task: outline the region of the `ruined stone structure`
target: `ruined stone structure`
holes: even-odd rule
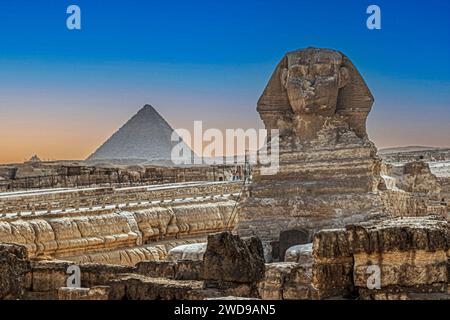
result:
[[[258,102],[257,109],[267,129],[279,129],[279,168],[277,173],[272,175],[261,175],[261,165],[253,169],[253,182],[248,188],[240,205],[239,222],[237,230],[240,235],[256,235],[265,240],[277,240],[281,230],[292,229],[302,229],[307,231],[311,236],[313,232],[328,227],[335,227],[369,219],[374,214],[383,210],[383,204],[377,192],[380,181],[380,161],[377,157],[375,145],[368,139],[365,127],[366,118],[370,111],[374,100],[362,77],[348,58],[340,52],[326,49],[309,48],[287,53],[278,65]]]
[[[232,213],[235,207],[235,197],[240,189],[240,182],[217,182],[213,183],[170,185],[155,187],[141,187],[120,189],[62,190],[33,194],[26,193],[13,195],[0,199],[0,211],[6,212],[0,216],[0,243],[15,243],[25,245],[30,259],[61,259],[79,262],[98,262],[134,266],[138,261],[149,260],[164,260],[170,249],[176,246],[191,243],[204,242],[209,233],[222,231],[235,224]],[[33,209],[26,211],[21,205],[33,203]],[[48,203],[54,206],[40,211]],[[93,204],[92,199],[98,200]]]
[[[203,261],[194,261],[184,260],[175,262],[157,261],[146,261],[140,262],[135,266],[122,266],[106,264],[84,263],[79,265],[81,277],[81,288],[67,288],[67,269],[75,263],[68,261],[40,261],[30,260],[25,247],[18,245],[0,245],[1,272],[0,277],[0,299],[103,300],[117,300],[130,299],[135,300],[158,299],[188,299],[197,300],[233,296],[254,298],[258,295],[256,290],[258,281],[263,277],[265,268],[263,259],[261,242],[256,238],[243,240],[226,232],[209,237],[210,242],[205,254],[207,258]],[[235,264],[236,254],[240,255],[239,263]],[[224,259],[216,255],[220,252]]]
[[[389,163],[404,163],[419,160],[430,162],[437,162],[450,161],[450,148],[421,147],[416,147],[413,146],[409,147],[400,147],[396,148],[380,149],[378,153],[381,158],[385,161]]]
[[[18,245],[0,245],[1,277],[0,299],[120,300],[125,299],[186,299],[195,300],[237,297],[241,298],[290,300],[323,299],[450,299],[448,289],[449,243],[447,222],[440,217],[421,217],[397,218],[349,225],[345,228],[321,230],[314,235],[313,243],[291,253],[293,259],[296,251],[298,257],[292,262],[264,263],[261,241],[256,237],[244,239],[229,233],[209,235],[205,254],[202,260],[180,260],[176,261],[146,260],[131,266],[76,262],[81,272],[81,288],[67,288],[68,268],[75,262],[52,260],[42,261],[30,260],[25,247]],[[373,282],[375,271],[379,275],[378,280]]]
[[[241,187],[241,182],[205,182],[180,183],[157,185],[148,185],[132,187],[122,187],[118,188],[110,187],[88,188],[68,188],[44,190],[38,190],[0,193],[0,214],[8,215],[12,213],[38,215],[44,213],[59,213],[71,210],[79,210],[80,208],[97,209],[105,209],[106,207],[114,209],[122,208],[128,204],[138,204],[145,202],[171,200],[179,198],[196,197],[210,197],[214,195],[232,194],[238,192]]]
[[[406,188],[414,192],[417,196],[421,190],[417,190],[417,186],[429,193],[433,200],[447,206],[447,211],[450,212],[450,149],[441,148],[419,147],[408,147],[404,148],[398,148],[382,150],[379,153],[386,164],[385,168],[386,174],[400,181],[404,185],[405,179],[401,176],[407,175],[406,179],[409,180],[409,185],[405,184]]]
[[[113,186],[129,186],[197,181],[229,181],[236,171],[241,178],[244,174],[243,165],[238,164],[234,165],[194,166],[187,166],[181,167],[162,165],[155,165],[143,163],[134,165],[109,162],[100,165],[82,161],[51,161],[31,163],[0,165],[0,192],[36,189]]]
[[[302,299],[331,299],[344,298],[379,299],[449,299],[448,288],[449,275],[447,269],[449,265],[448,254],[449,243],[447,221],[440,217],[421,217],[397,218],[349,225],[345,228],[321,230],[314,235],[313,244],[291,252],[291,262],[266,264],[266,276],[259,284],[260,298],[293,300]],[[374,276],[375,272],[379,275],[378,284]]]

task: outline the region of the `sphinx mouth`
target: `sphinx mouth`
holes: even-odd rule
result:
[[[304,107],[304,109],[305,111],[313,113],[314,112],[318,112],[326,110],[330,109],[329,108],[329,106],[325,104],[315,103],[311,104],[309,104]]]

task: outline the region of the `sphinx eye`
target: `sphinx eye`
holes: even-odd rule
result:
[[[301,76],[306,75],[307,71],[307,67],[303,65],[294,65],[290,67],[290,74],[297,75],[297,76]]]

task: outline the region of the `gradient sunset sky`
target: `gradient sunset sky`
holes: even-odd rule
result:
[[[369,86],[376,100],[368,121],[369,136],[379,148],[408,145],[450,146],[450,0],[409,1],[352,0],[290,1],[148,1],[52,0],[28,1],[0,1],[0,163],[21,162],[37,153],[42,159],[84,159],[145,104],[152,104],[174,128],[191,128],[193,120],[203,120],[205,128],[261,128],[262,124],[256,111],[256,103],[276,65],[286,52],[310,46],[332,48],[344,52],[355,64]],[[82,12],[82,31],[69,31],[66,27],[66,8],[72,4],[80,5]],[[366,8],[371,4],[380,5],[382,15],[382,30],[366,29]]]

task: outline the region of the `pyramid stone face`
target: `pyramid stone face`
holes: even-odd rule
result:
[[[156,161],[157,160],[163,160],[170,161],[172,148],[179,142],[171,142],[171,136],[174,130],[156,110],[150,105],[146,105],[114,134],[87,159],[88,161],[95,160],[119,160],[136,159]]]

